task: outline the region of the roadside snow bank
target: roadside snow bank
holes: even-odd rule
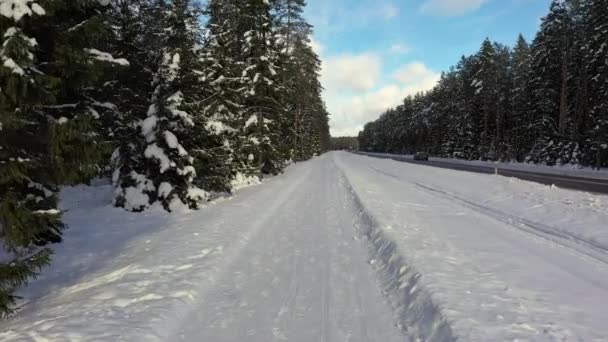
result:
[[[390,236],[383,228],[376,218],[367,211],[362,203],[358,194],[349,182],[347,177],[342,172],[341,181],[351,194],[353,203],[358,210],[358,219],[355,223],[355,227],[364,237],[367,241],[373,259],[369,262],[379,276],[381,282],[383,294],[391,305],[397,316],[400,323],[398,328],[413,341],[451,341],[456,339],[448,322],[443,315],[441,309],[433,300],[432,294],[425,282],[421,273],[410,263]]]

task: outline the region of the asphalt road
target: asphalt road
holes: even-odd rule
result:
[[[497,171],[499,175],[550,185],[554,185],[558,187],[595,193],[608,194],[608,180],[599,179],[558,175],[518,170],[504,169],[499,167]],[[495,167],[490,166],[459,164],[461,163],[452,163],[448,161],[438,161],[434,160],[426,161],[416,161],[410,156],[386,154],[356,152],[354,153],[365,155],[376,158],[390,159],[398,161],[427,166],[487,174],[494,174],[496,171]]]

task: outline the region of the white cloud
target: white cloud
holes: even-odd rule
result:
[[[314,37],[311,37],[310,45],[315,53],[318,55],[320,55],[324,52],[325,48],[321,43],[314,39]]]
[[[406,54],[410,52],[411,52],[411,48],[405,44],[395,43],[389,48],[389,52],[395,54]]]
[[[438,75],[434,72],[427,68],[425,64],[421,62],[417,61],[405,65],[398,69],[392,76],[402,84],[409,84],[413,83],[418,82],[418,83],[428,81],[431,83],[435,83]]]
[[[420,11],[427,14],[432,14],[444,16],[455,16],[462,15],[469,12],[477,10],[488,0],[426,0],[426,2],[420,7]]]
[[[396,85],[389,85],[376,90],[358,96],[354,96],[334,104],[329,101],[328,105],[331,116],[331,120],[330,125],[333,136],[354,136],[362,129],[364,124],[374,119],[384,111],[389,108],[398,105],[403,99],[405,95],[402,89]]]
[[[337,94],[332,94],[331,89],[326,93],[328,109],[331,115],[331,120],[330,125],[333,136],[355,135],[363,128],[364,124],[375,119],[387,109],[395,107],[400,104],[405,97],[420,92],[432,89],[440,78],[439,74],[429,69],[421,62],[414,62],[403,66],[396,71],[392,76],[399,82],[394,84],[388,84],[378,89],[352,96],[345,97],[335,96]]]
[[[377,55],[369,53],[357,55],[344,55],[327,58],[323,60],[322,77],[322,82],[325,87],[333,92],[352,92],[359,93],[368,91],[375,87],[380,76],[381,70],[381,60]]]
[[[391,3],[384,3],[380,8],[380,12],[382,16],[386,19],[392,19],[400,15],[400,10],[398,7]]]
[[[384,20],[390,20],[399,16],[400,12],[400,8],[394,4],[394,0],[360,0],[356,1],[346,0],[342,1],[330,0],[323,0],[308,9],[311,11],[307,15],[316,32],[324,37],[331,37],[331,33],[342,32],[365,27],[376,26]]]

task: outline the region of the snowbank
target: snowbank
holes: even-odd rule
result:
[[[370,264],[378,275],[383,289],[383,293],[392,307],[400,322],[398,326],[403,333],[410,337],[412,341],[452,341],[456,339],[448,321],[444,316],[441,309],[436,303],[428,286],[422,278],[422,275],[406,257],[407,253],[403,253],[391,235],[384,230],[381,222],[370,212],[366,209],[357,192],[351,185],[346,175],[342,174],[343,184],[347,187],[358,210],[358,217],[355,221],[355,228],[366,238],[372,258]]]

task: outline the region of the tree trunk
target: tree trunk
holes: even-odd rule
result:
[[[559,134],[563,137],[565,133],[565,126],[567,106],[567,88],[566,86],[567,82],[566,77],[567,79],[567,72],[565,62],[562,65],[562,80],[560,96],[559,119]]]
[[[567,40],[565,46],[562,58],[561,73],[561,87],[560,96],[559,119],[559,135],[564,138],[566,125],[568,104],[567,94],[568,60],[568,50],[569,48]]]

